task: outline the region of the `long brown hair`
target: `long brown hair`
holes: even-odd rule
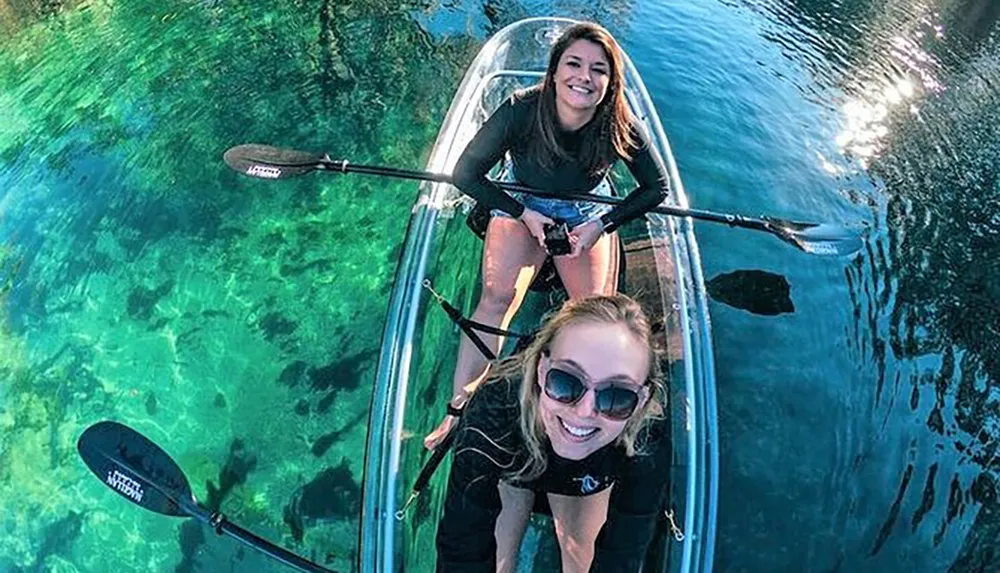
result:
[[[648,349],[649,370],[645,383],[650,388],[649,399],[630,418],[615,443],[624,447],[627,456],[636,455],[636,441],[640,432],[649,422],[662,416],[665,402],[663,383],[658,353],[653,344],[650,323],[638,302],[624,295],[619,294],[610,296],[597,296],[569,300],[554,314],[547,318],[530,345],[522,352],[500,363],[491,378],[498,380],[520,378],[520,427],[527,450],[527,459],[524,465],[510,476],[519,480],[529,481],[542,475],[548,466],[544,446],[548,438],[542,423],[539,408],[541,390],[537,382],[537,371],[539,361],[559,332],[572,325],[583,323],[618,324],[624,325],[634,337]]]
[[[609,84],[604,97],[598,105],[593,118],[582,130],[583,139],[576,159],[586,166],[591,173],[602,172],[613,163],[617,156],[629,158],[637,143],[631,133],[633,118],[625,94],[624,60],[620,46],[607,30],[598,24],[590,22],[581,22],[568,27],[552,47],[546,73],[541,83],[535,123],[536,137],[532,139],[532,152],[542,165],[551,166],[551,158],[553,154],[564,159],[571,159],[570,154],[559,144],[557,139],[558,119],[556,100],[555,76],[561,57],[568,47],[578,40],[587,40],[602,47],[609,63]]]

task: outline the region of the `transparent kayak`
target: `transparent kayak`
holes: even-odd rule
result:
[[[451,391],[451,379],[461,332],[438,306],[426,285],[432,287],[468,317],[478,300],[482,242],[465,224],[471,201],[450,184],[425,183],[413,208],[390,301],[373,398],[364,473],[360,557],[361,572],[429,572],[435,569],[435,541],[450,461],[441,464],[426,490],[406,512],[398,515],[428,454],[421,439],[439,423]],[[707,302],[699,256],[691,221],[652,214],[619,229],[624,267],[619,277],[619,290],[639,299],[659,327],[660,343],[667,349],[672,430],[673,463],[663,478],[669,480],[670,504],[651,546],[644,571],[711,572],[717,500],[718,460],[714,369]],[[455,96],[431,154],[427,170],[450,174],[459,155],[481,124],[512,91],[540,82],[551,46],[572,19],[532,18],[509,25],[487,41],[469,68]],[[644,122],[671,174],[671,204],[687,206],[683,185],[654,106],[633,64],[626,56],[627,94],[634,113]],[[522,547],[518,571],[558,571],[558,552],[549,521],[534,517]],[[536,328],[542,314],[561,302],[564,292],[539,290],[531,292],[510,329],[526,333]],[[632,189],[627,170],[620,166],[611,176],[616,189]]]

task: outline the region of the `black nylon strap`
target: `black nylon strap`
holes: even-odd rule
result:
[[[425,280],[423,286],[428,289],[445,312],[462,330],[479,351],[490,361],[494,360],[498,357],[485,343],[475,331],[479,331],[499,336],[508,336],[523,339],[531,336],[505,330],[473,321],[465,317],[452,305],[431,287],[429,280]]]
[[[459,326],[481,353],[490,361],[495,360],[497,355],[492,351],[476,333],[469,321],[462,319],[464,320],[456,321]]]
[[[502,336],[509,336],[517,338],[525,338],[526,335],[521,334],[476,322],[470,320],[463,317],[461,321],[467,324],[471,329],[490,334]]]

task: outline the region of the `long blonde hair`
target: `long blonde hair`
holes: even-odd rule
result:
[[[520,378],[520,427],[527,450],[528,458],[523,466],[509,476],[518,480],[529,481],[543,475],[548,463],[544,447],[548,438],[542,423],[539,408],[541,390],[537,382],[538,362],[560,331],[572,325],[584,323],[619,324],[625,326],[634,337],[648,349],[649,370],[645,382],[650,388],[649,399],[630,418],[615,443],[624,447],[627,456],[637,455],[636,441],[641,431],[653,420],[662,417],[665,402],[664,389],[658,351],[654,348],[650,324],[639,303],[623,294],[608,296],[598,296],[569,300],[557,311],[548,317],[530,345],[520,353],[499,363],[491,378],[497,380]]]

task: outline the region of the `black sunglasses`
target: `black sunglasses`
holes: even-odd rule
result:
[[[640,393],[631,387],[615,383],[601,384],[594,389],[595,393],[595,406],[598,413],[610,419],[619,421],[628,419],[634,412],[641,400]],[[586,393],[589,389],[580,378],[576,375],[554,367],[550,367],[546,375],[544,387],[546,395],[550,398],[562,404],[571,405],[577,403]]]

